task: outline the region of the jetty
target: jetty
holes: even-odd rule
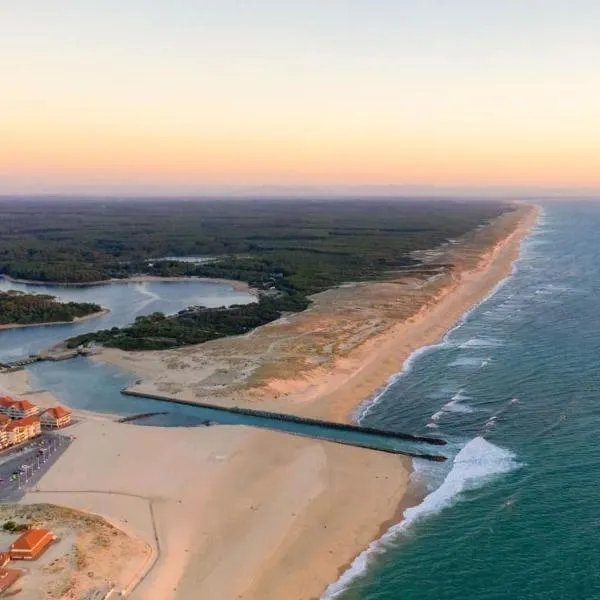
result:
[[[304,417],[296,415],[234,406],[229,407],[208,403],[191,401],[142,392],[125,388],[120,392],[124,395],[195,407],[210,410],[218,422],[218,415],[235,415],[241,417],[248,417],[247,421],[243,419],[236,424],[265,428],[286,433],[330,441],[388,453],[398,454],[441,462],[446,460],[445,456],[418,451],[421,446],[444,446],[447,442],[439,437],[419,436],[377,428]],[[398,447],[393,443],[398,442]]]
[[[0,362],[0,371],[15,371],[23,369],[27,366],[38,362],[49,361],[59,361],[68,360],[82,356],[89,356],[97,353],[97,348],[91,348],[81,347],[74,349],[66,349],[61,347],[57,347],[42,353],[11,361],[5,362]]]

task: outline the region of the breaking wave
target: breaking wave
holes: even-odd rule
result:
[[[452,467],[439,487],[427,495],[420,504],[405,511],[403,520],[389,529],[382,537],[371,543],[367,549],[357,556],[347,571],[334,583],[330,585],[321,597],[321,600],[332,600],[345,592],[350,583],[364,574],[372,558],[383,553],[408,528],[416,522],[440,512],[458,501],[462,492],[480,487],[495,477],[513,471],[520,466],[512,452],[494,445],[481,437],[476,437],[467,443],[458,453],[454,459]]]

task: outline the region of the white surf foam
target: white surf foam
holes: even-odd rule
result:
[[[458,367],[465,366],[465,367],[470,366],[480,366],[483,358],[477,357],[461,357],[448,364],[449,367],[458,366]]]
[[[436,348],[446,345],[445,340],[437,344],[424,346],[414,351],[405,361],[401,370],[397,373],[390,377],[384,387],[372,397],[360,404],[353,414],[353,418],[356,422],[360,422],[378,402],[381,398],[390,388],[395,383],[402,377],[411,371],[415,361],[424,354]]]
[[[466,444],[455,457],[451,469],[439,487],[426,496],[422,503],[405,511],[403,520],[398,524],[393,526],[379,539],[375,541],[355,559],[349,569],[334,583],[330,585],[321,597],[321,600],[332,600],[344,592],[353,581],[364,574],[373,556],[380,554],[412,524],[429,516],[437,514],[457,501],[462,492],[482,486],[491,479],[519,467],[514,454],[509,451],[493,445],[482,437],[476,437]]]
[[[462,403],[457,400],[452,400],[442,407],[443,412],[451,412],[455,413],[468,414],[474,412],[474,409],[470,406]]]
[[[412,369],[413,364],[419,357],[433,349],[441,348],[450,344],[449,337],[466,323],[473,312],[477,310],[500,291],[515,276],[521,265],[524,257],[523,254],[524,244],[537,236],[542,222],[546,213],[542,207],[540,216],[538,218],[538,223],[533,230],[521,243],[521,250],[519,258],[513,262],[510,274],[496,284],[482,300],[472,306],[462,314],[454,326],[449,329],[444,335],[439,343],[425,346],[413,352],[405,361],[402,370],[389,378],[385,386],[372,397],[361,403],[352,415],[354,421],[360,422],[380,400],[393,384]]]
[[[497,347],[501,345],[501,341],[491,338],[479,338],[475,337],[477,338],[472,338],[463,343],[459,346],[461,349],[468,348],[480,348]]]
[[[431,416],[431,420],[435,422],[436,421],[440,419],[443,416],[444,412],[445,411],[441,410],[435,413]]]

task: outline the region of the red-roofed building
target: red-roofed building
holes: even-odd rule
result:
[[[6,590],[11,586],[23,575],[23,571],[19,570],[13,569],[0,568],[0,594]]]
[[[21,443],[41,434],[41,423],[39,417],[35,416],[29,416],[25,418],[12,421],[4,428],[7,433],[9,445],[12,445]]]
[[[4,397],[0,397],[0,414],[8,415],[8,412],[16,402],[17,401],[8,396],[2,396]]]
[[[52,543],[56,540],[56,536],[51,532],[45,529],[30,529],[21,535],[10,547],[10,555],[13,560],[34,560],[44,552],[48,547]]]
[[[14,419],[21,419],[32,416],[36,415],[38,412],[38,408],[33,404],[27,400],[19,400],[14,402],[8,410],[6,414],[10,417]]]
[[[4,448],[10,445],[8,432],[6,427],[11,423],[11,419],[5,415],[0,414],[0,449]]]
[[[48,409],[42,413],[40,418],[42,427],[51,428],[59,428],[64,427],[71,423],[72,415],[71,411],[61,406],[57,406]]]

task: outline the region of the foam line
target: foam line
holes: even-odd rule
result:
[[[451,469],[439,487],[426,496],[420,504],[405,511],[403,520],[398,524],[391,527],[382,537],[375,541],[355,559],[349,569],[334,583],[330,585],[321,597],[321,600],[333,600],[346,591],[352,582],[364,574],[373,558],[383,553],[405,530],[418,521],[436,514],[451,506],[459,500],[460,494],[466,490],[480,487],[495,477],[514,470],[519,467],[514,454],[489,442],[482,437],[476,437],[467,443],[456,455]]]

